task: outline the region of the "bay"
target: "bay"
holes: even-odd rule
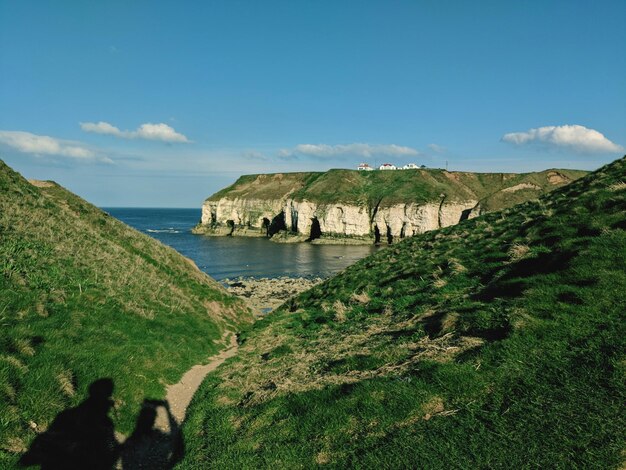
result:
[[[314,245],[307,243],[281,244],[272,242],[265,238],[229,237],[210,237],[192,234],[191,230],[200,220],[201,210],[194,208],[189,209],[169,208],[102,208],[109,214],[130,226],[170,246],[185,256],[193,260],[200,269],[217,280],[239,277],[329,277],[377,250],[376,246],[332,245]]]

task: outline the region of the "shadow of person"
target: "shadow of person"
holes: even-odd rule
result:
[[[113,468],[118,456],[118,444],[115,438],[113,423],[108,414],[113,404],[111,398],[114,387],[112,379],[108,378],[95,380],[89,387],[89,397],[75,408],[71,408],[59,413],[47,430],[35,438],[30,448],[21,458],[19,462],[20,466],[40,465],[43,470],[64,469],[92,469],[101,470]]]
[[[170,469],[184,456],[184,442],[177,422],[171,413],[168,401],[154,400],[144,400],[141,411],[138,416],[135,429],[129,438],[124,443],[121,454],[122,460],[122,466],[123,470],[136,469]],[[163,431],[164,423],[158,422],[157,418],[159,409],[165,413],[169,432]]]

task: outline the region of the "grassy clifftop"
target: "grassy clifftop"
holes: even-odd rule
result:
[[[43,431],[58,412],[77,403],[85,397],[89,384],[98,378],[111,377],[115,383],[114,421],[121,432],[132,431],[133,420],[144,397],[162,398],[165,384],[176,382],[189,367],[204,360],[221,347],[218,343],[224,331],[234,328],[250,318],[247,309],[177,252],[130,228],[52,182],[28,182],[0,161],[0,467],[8,466],[27,445],[37,431]]]
[[[245,468],[348,468],[615,468],[623,462],[626,422],[623,407],[626,397],[626,270],[626,159],[622,159],[535,201],[411,238],[360,261],[337,276],[303,294],[258,323],[241,339],[240,355],[208,378],[193,402],[186,426],[187,456],[182,468],[230,467]]]
[[[588,172],[573,170],[548,170],[540,172],[523,174],[450,172],[436,169],[364,172],[336,169],[325,172],[283,173],[242,176],[232,185],[207,198],[214,201],[222,198],[275,199],[290,197],[298,201],[305,200],[322,203],[347,203],[372,206],[380,202],[380,207],[409,202],[421,203],[439,200],[442,193],[451,201],[483,200],[490,210],[509,206],[539,195],[583,176]]]

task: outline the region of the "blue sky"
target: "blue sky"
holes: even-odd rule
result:
[[[622,1],[254,1],[0,1],[0,158],[29,178],[53,179],[99,206],[199,207],[203,199],[244,173],[352,168],[363,160],[372,164],[417,162],[428,166],[473,171],[529,171],[555,167],[594,169],[626,153],[626,3]]]

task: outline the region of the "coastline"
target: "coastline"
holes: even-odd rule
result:
[[[374,236],[366,235],[361,236],[334,234],[330,235],[322,235],[313,239],[303,234],[282,230],[270,236],[261,228],[255,227],[234,227],[234,228],[223,226],[207,227],[199,224],[191,229],[191,233],[195,235],[201,235],[209,237],[237,237],[266,238],[274,243],[281,243],[285,244],[296,243],[310,243],[316,245],[374,245],[376,242]]]

